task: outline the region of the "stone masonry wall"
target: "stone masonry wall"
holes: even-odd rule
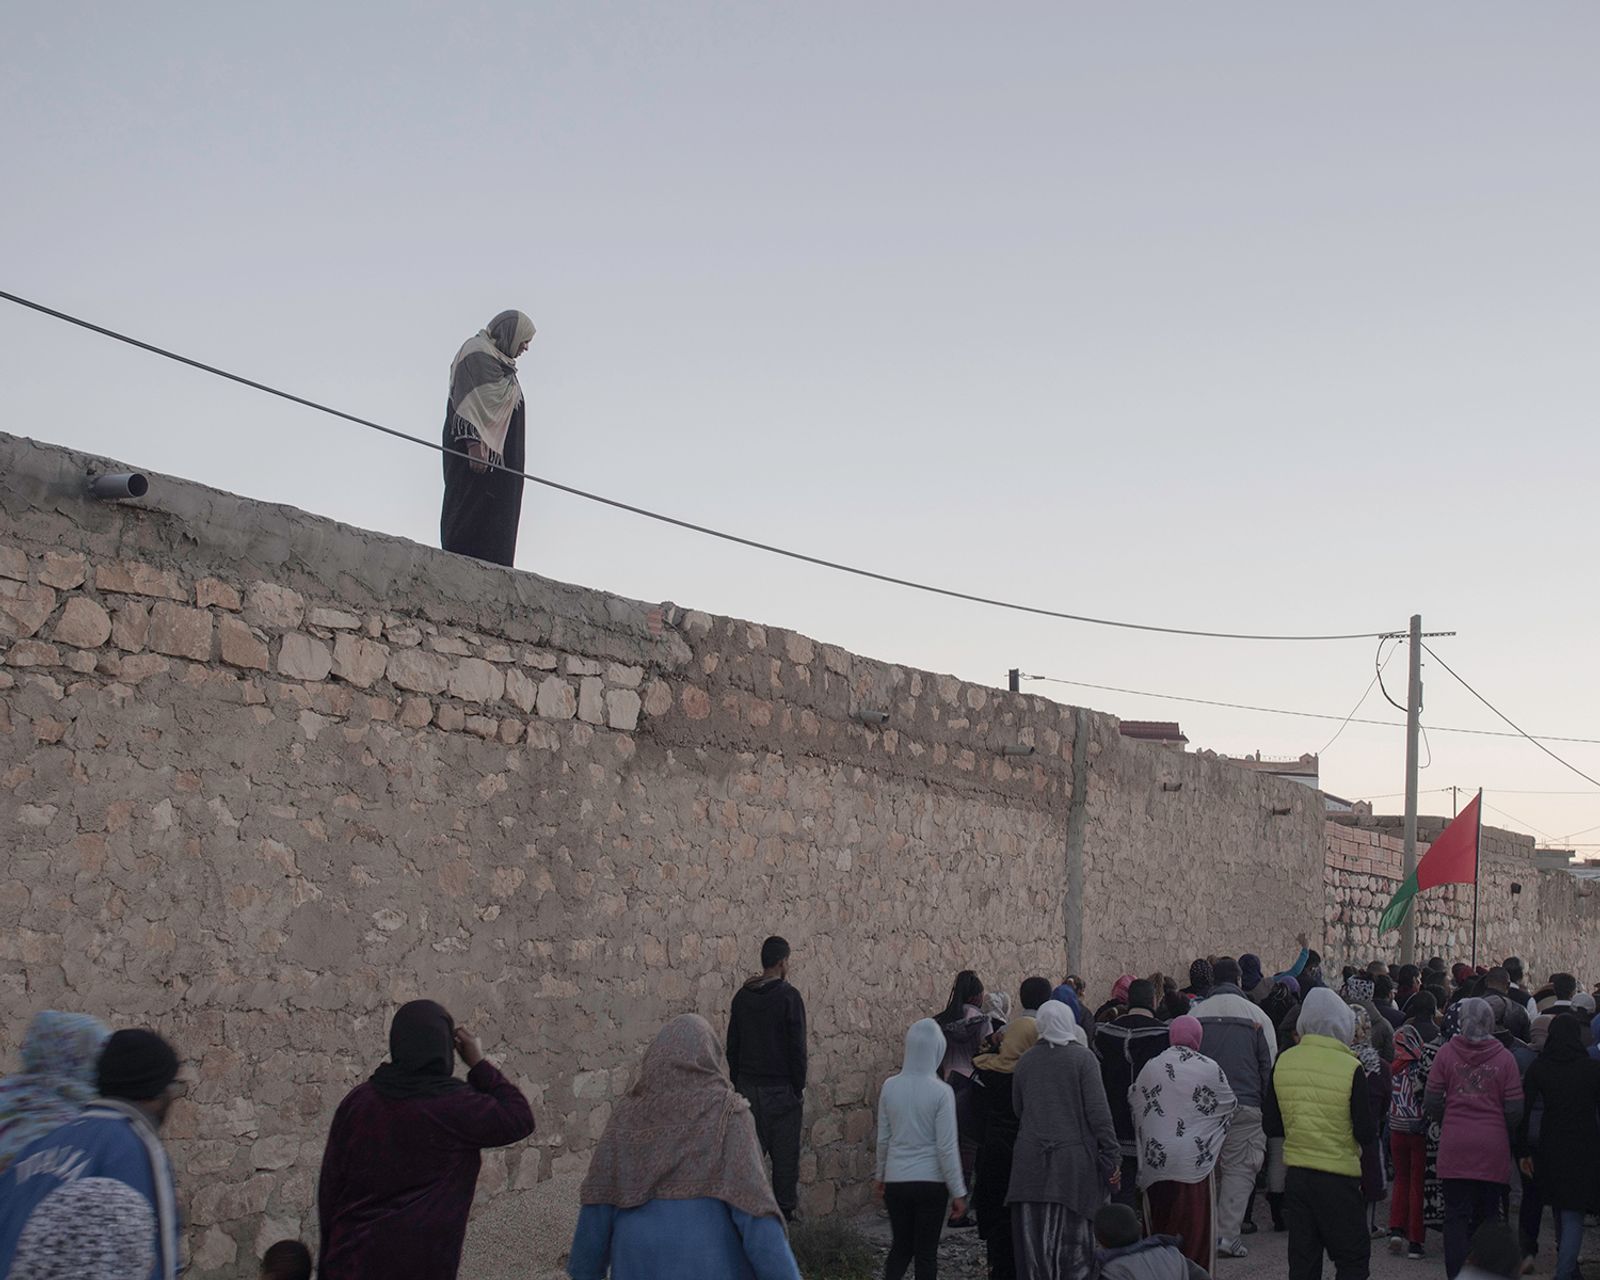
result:
[[[198,1277],[238,1274],[270,1239],[314,1235],[313,1191],[328,1121],[340,1098],[382,1059],[395,1005],[424,993],[447,1003],[535,1102],[536,1138],[485,1159],[480,1202],[514,1188],[571,1189],[650,1036],[673,1013],[698,1010],[718,1027],[765,934],[788,935],[810,1012],[813,1060],[803,1170],[809,1212],[865,1203],[878,1082],[897,1067],[905,1026],[940,1006],[954,970],[970,965],[998,987],[1076,967],[1101,992],[1123,968],[1182,970],[1192,955],[1247,941],[1265,955],[1287,954],[1317,908],[1326,844],[1320,798],[1300,786],[1122,739],[1112,718],[857,656],[790,632],[568,586],[158,475],[139,504],[88,501],[83,476],[106,462],[0,434],[0,1052],[9,1063],[30,1015],[54,1006],[161,1029],[181,1050],[190,1087],[167,1125]]]
[[[1493,964],[1513,954],[1523,958],[1530,979],[1545,980],[1550,973],[1565,970],[1591,980],[1600,973],[1600,898],[1591,885],[1561,871],[1540,871],[1534,867],[1534,840],[1529,836],[1485,826],[1482,832],[1477,938],[1479,963]],[[1377,818],[1331,820],[1327,827],[1326,906],[1327,947],[1331,964],[1364,963],[1372,957],[1398,954],[1399,934],[1378,935],[1378,921],[1402,881],[1403,841],[1398,818]],[[1473,887],[1451,884],[1430,890],[1416,898],[1418,963],[1438,954],[1450,962],[1469,959],[1472,939]],[[1448,818],[1419,818],[1418,860],[1447,823]]]

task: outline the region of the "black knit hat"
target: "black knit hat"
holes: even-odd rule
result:
[[[178,1058],[169,1044],[155,1032],[145,1029],[128,1029],[114,1032],[105,1043],[98,1065],[98,1091],[104,1097],[135,1101],[147,1101],[159,1097],[176,1079],[179,1068]]]
[[[1128,1206],[1114,1203],[1103,1206],[1097,1213],[1094,1222],[1095,1233],[1103,1248],[1111,1249],[1124,1248],[1138,1242],[1143,1236],[1137,1214]]]

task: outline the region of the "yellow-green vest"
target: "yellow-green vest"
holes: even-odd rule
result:
[[[1285,1130],[1285,1164],[1354,1178],[1361,1175],[1360,1152],[1352,1131],[1351,1100],[1354,1077],[1361,1065],[1351,1049],[1334,1038],[1313,1034],[1304,1036],[1298,1045],[1285,1051],[1277,1061],[1273,1082]]]

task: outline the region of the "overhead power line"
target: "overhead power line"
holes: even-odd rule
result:
[[[1161,693],[1040,675],[1022,674],[1023,679],[1178,702],[1273,715],[1330,721],[1343,721],[1348,718],[1336,714],[1302,711]],[[1537,742],[1548,741],[1600,745],[1600,738],[1548,735],[1528,735],[1520,730],[1514,732],[1431,725],[1431,731],[1466,735],[1510,738],[1521,736]],[[1348,723],[1391,728],[1406,728],[1402,722],[1350,717]]]
[[[1160,634],[1225,640],[1311,642],[1376,639],[1393,633],[1379,631],[1321,634],[1268,634],[1209,630],[1160,625],[1097,617],[988,597],[866,569],[738,535],[608,497],[500,464],[488,461],[484,465],[553,490],[705,536],[834,571],[947,598],[1037,616],[1106,627]],[[447,452],[442,443],[418,437],[161,347],[8,292],[0,291],[1,299],[201,371],[369,429],[442,453]]]
[[[1515,731],[1517,735],[1525,738],[1568,770],[1600,789],[1600,782],[1575,766],[1544,745],[1540,737],[1528,733],[1522,729],[1456,672],[1425,643],[1423,649],[1436,661],[1459,683],[1485,706]],[[1551,739],[1553,741],[1572,741],[1573,739]]]

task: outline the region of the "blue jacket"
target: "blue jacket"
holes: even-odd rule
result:
[[[178,1273],[177,1241],[178,1227],[172,1171],[154,1128],[139,1110],[118,1100],[97,1099],[76,1119],[44,1135],[22,1149],[0,1179],[0,1277],[10,1273],[18,1240],[34,1208],[54,1190],[81,1177],[104,1177],[120,1180],[147,1198],[156,1222],[156,1263],[149,1280],[169,1280]]]
[[[801,1280],[782,1222],[774,1217],[754,1218],[714,1198],[681,1200],[653,1200],[637,1208],[621,1210],[609,1205],[585,1205],[581,1211],[568,1263],[571,1280],[718,1280]]]

